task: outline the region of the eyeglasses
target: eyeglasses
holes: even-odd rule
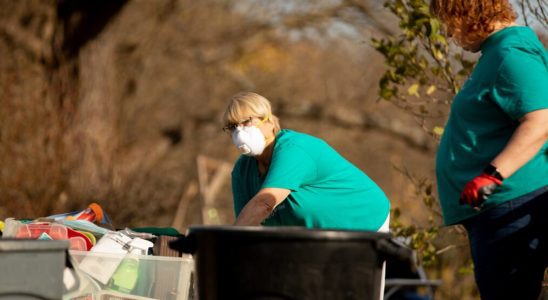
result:
[[[259,119],[259,117],[250,117],[245,120],[241,122],[237,123],[230,123],[223,127],[222,130],[227,133],[232,133],[237,127],[244,126],[249,126],[253,125],[253,119]],[[263,124],[268,118],[269,117],[264,117],[264,118],[260,120],[260,124]]]

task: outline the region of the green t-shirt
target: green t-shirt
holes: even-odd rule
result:
[[[383,191],[363,172],[344,158],[324,141],[309,135],[289,130],[281,130],[277,135],[270,167],[265,177],[261,178],[258,171],[257,161],[254,157],[241,156],[236,163],[232,173],[232,186],[235,212],[237,216],[247,202],[262,188],[280,188],[292,190],[289,196],[276,207],[274,211],[262,224],[269,226],[303,226],[309,228],[323,228],[377,231],[388,217],[390,203]]]
[[[548,108],[548,54],[533,31],[527,27],[509,27],[491,35],[481,46],[482,55],[470,77],[453,101],[451,111],[437,154],[436,168],[439,196],[446,225],[458,223],[477,214],[470,206],[459,204],[459,198],[465,184],[480,173],[505,147],[519,124],[519,119],[529,112]],[[541,150],[528,162],[503,182],[488,199],[484,205],[486,209],[544,187],[548,185],[548,143],[545,143]]]

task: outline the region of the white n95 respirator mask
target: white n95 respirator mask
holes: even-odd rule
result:
[[[266,142],[263,134],[259,128],[255,126],[238,126],[232,133],[232,140],[234,144],[242,154],[249,156],[256,156],[261,155],[264,150]]]

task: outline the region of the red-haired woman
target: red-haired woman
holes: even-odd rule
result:
[[[476,282],[482,299],[537,299],[540,292],[545,269],[548,261],[548,87],[548,54],[533,31],[527,27],[515,26],[516,14],[507,0],[431,0],[430,11],[443,22],[448,33],[463,49],[474,52],[481,51],[481,55],[470,77],[453,101],[450,115],[437,153],[436,168],[440,200],[446,225],[463,224],[467,230],[474,262]]]

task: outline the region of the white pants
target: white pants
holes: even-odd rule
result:
[[[385,279],[386,267],[386,261],[384,261],[383,264],[381,278],[380,297],[381,298],[378,299],[383,300],[384,296]],[[389,231],[390,213],[389,213],[384,223],[378,230],[378,232],[388,233]]]
[[[378,232],[388,233],[389,231],[390,214],[391,213],[389,213],[384,223],[383,224],[377,231]]]

